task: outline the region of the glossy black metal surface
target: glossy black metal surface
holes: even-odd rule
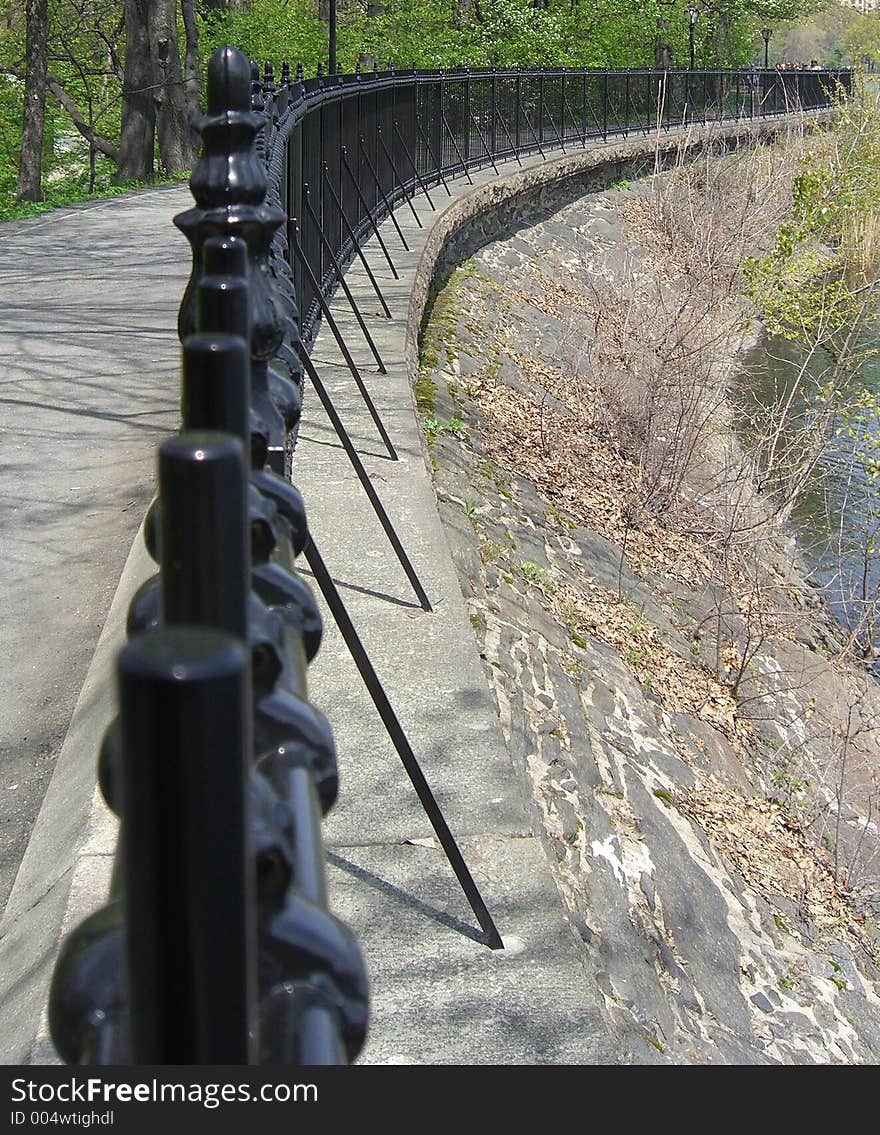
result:
[[[130,604],[127,625],[131,639],[117,661],[120,712],[105,734],[99,758],[100,788],[122,821],[110,903],[76,928],[63,945],[53,976],[49,1013],[51,1032],[61,1058],[72,1063],[227,1064],[350,1061],[363,1045],[367,1019],[367,976],[352,934],[327,911],[321,819],[337,798],[336,750],[329,723],[307,698],[306,673],[323,637],[320,613],[310,588],[293,567],[309,538],[305,507],[297,488],[265,467],[274,450],[288,466],[302,395],[293,279],[269,272],[269,246],[284,214],[266,198],[264,131],[274,124],[251,106],[251,67],[240,53],[225,49],[209,65],[208,114],[201,124],[206,150],[191,179],[198,206],[177,220],[193,244],[193,273],[181,311],[183,432],[159,447],[159,495],[147,514],[144,540],[161,571],[142,585]],[[266,71],[268,94],[278,95],[270,68]]]

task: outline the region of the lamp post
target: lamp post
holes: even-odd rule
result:
[[[694,69],[695,62],[694,33],[695,26],[699,13],[697,9],[691,5],[687,9],[689,20],[689,66],[690,70]]]
[[[761,32],[764,42],[764,69],[769,70],[768,54],[769,50],[769,41],[773,31],[767,27],[761,28]]]

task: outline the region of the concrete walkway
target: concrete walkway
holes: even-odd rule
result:
[[[0,656],[3,660],[3,695],[0,699],[0,902],[6,902],[133,537],[150,498],[156,441],[177,422],[177,361],[174,314],[187,274],[186,243],[169,222],[173,213],[182,208],[189,191],[179,188],[136,195],[0,226],[0,530],[3,552],[0,562]]]
[[[0,649],[3,661],[3,695],[0,699],[0,897],[7,903],[0,952],[3,994],[0,1059],[13,1063],[26,1058],[25,1036],[33,1031],[33,998],[40,997],[68,898],[71,856],[81,843],[93,789],[96,754],[94,733],[79,747],[69,745],[69,730],[120,576],[153,489],[156,445],[178,422],[179,350],[175,330],[176,312],[189,269],[187,244],[170,220],[192,200],[186,186],[134,194],[0,226],[0,341],[3,364],[0,397],[0,530],[3,552],[0,558]],[[56,808],[47,811],[20,872],[20,865],[48,784],[57,766]],[[60,768],[59,753],[67,747],[66,769]]]
[[[473,919],[332,621],[310,676],[312,699],[331,719],[340,752],[341,797],[325,828],[330,855],[331,909],[350,923],[362,942],[373,984],[372,1021],[364,1063],[604,1063],[616,1060],[620,1047],[550,876],[545,850],[533,833],[524,790],[511,764],[488,691],[426,467],[409,375],[427,279],[447,237],[466,241],[505,197],[491,169],[453,184],[453,197],[433,191],[436,213],[419,197],[420,228],[407,209],[397,211],[411,251],[404,254],[389,222],[383,228],[402,278],[395,282],[376,254],[370,255],[393,315],[380,321],[358,264],[349,272],[389,371],[378,377],[339,294],[333,304],[401,457],[387,461],[334,344],[323,331],[313,355],[432,600],[434,612],[422,613],[315,398],[310,396],[293,474],[306,499],[312,530],[505,940],[506,949],[494,953],[481,944]],[[6,660],[12,683],[1,714],[3,743],[19,766],[3,765],[3,800],[19,826],[10,844],[10,876],[46,779],[33,777],[27,796],[12,788],[66,735],[57,767],[0,927],[0,1061],[45,1063],[55,1059],[40,1020],[59,936],[102,902],[114,851],[115,825],[93,788],[100,733],[113,714],[112,673],[129,597],[151,568],[135,531],[151,492],[156,442],[178,419],[176,313],[188,270],[188,253],[169,218],[190,203],[186,190],[139,195],[0,229],[7,337],[12,337],[13,366],[5,372],[4,525],[13,563],[4,565]],[[569,178],[590,167],[582,153],[504,170],[514,195],[545,179],[550,165]],[[635,150],[619,143],[604,152],[623,171]],[[98,633],[116,580],[120,580],[100,639]]]
[[[395,465],[381,457],[364,412],[351,397],[351,384],[321,337],[314,354],[435,605],[433,614],[421,613],[315,398],[311,397],[294,470],[309,507],[313,531],[508,946],[494,954],[481,943],[479,931],[331,619],[312,677],[311,697],[330,716],[340,749],[342,793],[327,827],[332,909],[352,924],[364,946],[373,985],[373,1017],[365,1063],[585,1063],[613,1059],[597,993],[580,959],[537,840],[533,837],[487,689],[424,463],[404,358],[409,302],[422,240],[427,230],[409,234],[413,252],[397,259],[401,283],[381,272],[395,318],[376,330],[391,373],[374,382],[360,348],[355,350],[402,457]],[[187,252],[169,218],[189,202],[181,190],[112,201],[98,208],[8,227],[4,271],[8,296],[15,296],[15,368],[8,383],[10,447],[4,484],[7,531],[23,552],[13,566],[14,600],[3,620],[16,696],[5,699],[4,740],[17,759],[35,720],[65,744],[8,904],[0,938],[2,1013],[0,1060],[10,1063],[54,1061],[42,1011],[59,938],[103,900],[114,850],[116,825],[93,788],[97,743],[113,711],[112,676],[129,597],[151,568],[135,533],[152,490],[155,447],[162,433],[176,424],[178,390],[175,315],[187,274]],[[27,404],[39,403],[41,446],[21,442],[35,411]],[[20,848],[39,798],[35,789],[27,816],[14,804]],[[53,269],[29,275],[36,248]],[[122,578],[99,641],[98,632],[120,571]],[[133,260],[118,240],[121,231],[132,233]]]

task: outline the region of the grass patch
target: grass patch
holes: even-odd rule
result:
[[[508,549],[507,545],[501,543],[493,540],[486,540],[481,547],[481,554],[482,558],[485,563],[492,563],[507,553]]]
[[[523,561],[519,563],[519,569],[525,579],[529,582],[541,587],[546,591],[551,592],[555,589],[555,585],[552,574],[549,570],[538,565],[531,561]]]
[[[437,386],[430,374],[426,371],[419,374],[415,386],[416,405],[420,413],[433,416],[436,402]]]
[[[83,174],[43,185],[44,200],[37,202],[17,202],[12,195],[0,195],[0,222],[38,216],[63,206],[98,201],[138,190],[176,183],[186,179],[187,173],[174,178],[158,179],[150,184],[138,180],[115,184],[111,181],[112,165],[107,168],[99,171],[93,192],[89,192],[87,175]]]

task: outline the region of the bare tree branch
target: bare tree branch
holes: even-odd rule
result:
[[[48,88],[65,111],[69,114],[74,125],[79,132],[95,149],[109,157],[113,162],[118,164],[119,158],[119,148],[103,136],[90,127],[73,99],[57,79],[50,74],[48,78]]]

